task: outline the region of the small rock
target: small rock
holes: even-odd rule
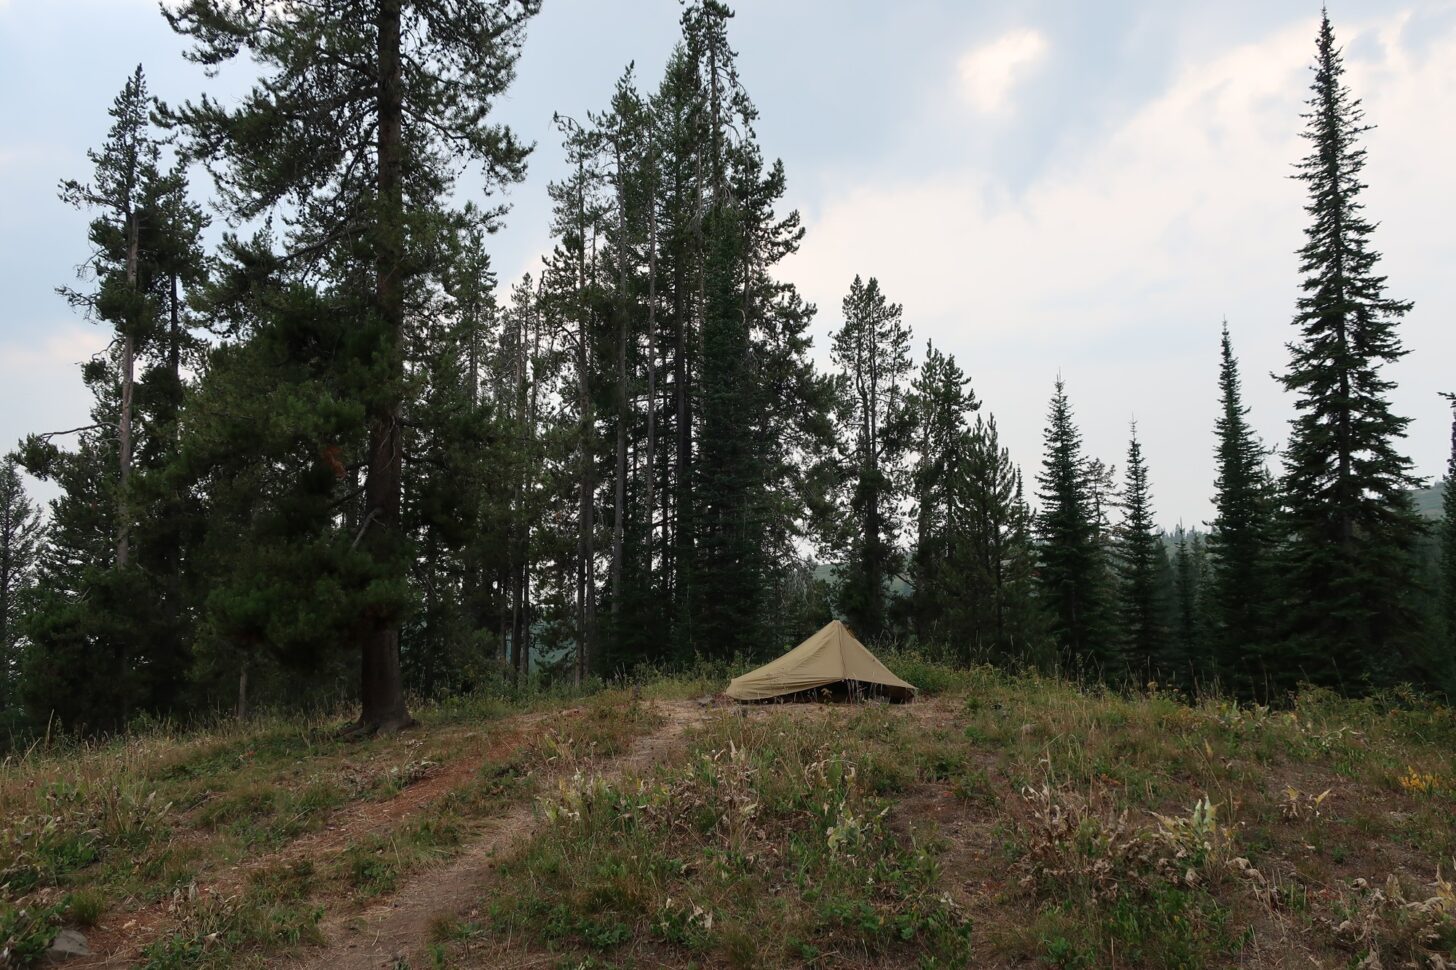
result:
[[[61,961],[76,957],[91,955],[86,937],[78,931],[70,929],[63,929],[56,936],[47,951],[47,956],[54,961]]]

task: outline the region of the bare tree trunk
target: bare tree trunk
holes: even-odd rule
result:
[[[646,567],[644,581],[650,585],[653,572],[654,540],[656,507],[655,478],[657,395],[656,379],[658,360],[658,347],[655,315],[656,299],[656,259],[657,249],[655,192],[649,196],[648,307],[647,325],[649,341],[647,380],[647,436],[645,466],[646,496]]]
[[[580,457],[578,527],[578,593],[579,627],[575,682],[579,685],[587,678],[594,649],[595,608],[594,603],[594,537],[593,504],[594,482],[591,440],[593,425],[588,369],[590,363],[584,324],[578,345],[580,432]]]
[[[591,445],[594,426],[590,381],[590,310],[585,300],[587,287],[585,243],[587,231],[583,197],[579,200],[578,221],[582,250],[578,257],[577,302],[578,321],[577,344],[577,382],[579,417],[579,484],[577,585],[578,635],[574,680],[577,685],[582,684],[588,675],[595,647],[594,542],[594,468]]]
[[[380,0],[378,19],[378,53],[379,75],[377,136],[379,213],[375,228],[376,262],[376,294],[379,311],[387,330],[381,342],[388,364],[388,380],[398,382],[403,378],[404,292],[401,276],[403,260],[403,147],[402,142],[403,96],[401,53],[401,0]],[[402,400],[396,395],[374,407],[370,420],[364,537],[377,556],[393,557],[399,536],[402,486]],[[394,615],[368,622],[361,649],[361,714],[358,728],[367,733],[398,730],[414,724],[405,704],[399,654],[401,617]]]
[[[625,489],[627,473],[627,426],[629,417],[627,380],[628,338],[626,295],[626,274],[625,203],[620,145],[617,150],[618,254],[618,290],[616,302],[618,317],[616,376],[617,420],[611,575],[613,637],[620,637],[619,623],[621,611],[623,572]]]
[[[692,499],[692,443],[688,356],[690,340],[687,299],[681,289],[687,284],[679,271],[675,296],[674,373],[675,434],[676,444],[673,507],[674,597],[678,623],[682,624],[677,637],[679,647],[690,647],[692,531],[691,515]]]
[[[128,319],[122,343],[121,378],[121,396],[118,426],[119,475],[118,482],[118,522],[115,558],[115,565],[118,570],[125,569],[130,562],[130,514],[128,493],[132,460],[132,420],[135,364],[134,319]],[[136,213],[129,208],[126,214],[128,240],[125,270],[127,289],[135,294],[138,273],[139,227]]]
[[[240,666],[238,685],[238,689],[235,714],[238,720],[245,720],[249,715],[248,700],[248,678],[249,672],[247,659],[245,655]]]

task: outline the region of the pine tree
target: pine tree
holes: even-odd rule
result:
[[[979,415],[969,434],[968,459],[965,464],[960,505],[964,520],[951,556],[966,581],[951,611],[960,641],[980,648],[981,655],[1000,662],[1041,663],[1040,627],[1032,582],[1034,557],[1029,530],[1029,516],[1023,499],[1020,473],[1000,440],[994,415]]]
[[[1447,667],[1456,665],[1456,394],[1445,394],[1453,408],[1451,435],[1451,449],[1443,485],[1443,515],[1440,533],[1440,561],[1443,584],[1442,599]]]
[[[710,245],[706,273],[701,380],[702,433],[698,455],[696,494],[701,504],[696,516],[699,574],[698,635],[703,641],[748,649],[763,614],[766,566],[763,536],[765,472],[754,439],[757,412],[762,406],[759,386],[752,372],[750,325],[737,275],[745,257],[739,213],[727,205],[711,210],[703,228]]]
[[[139,64],[107,112],[114,121],[101,151],[87,152],[94,167],[94,181],[88,184],[73,180],[61,182],[61,198],[77,208],[101,210],[90,226],[90,238],[97,254],[91,266],[98,282],[95,293],[61,290],[73,305],[84,307],[115,328],[119,348],[120,396],[116,420],[118,476],[114,566],[119,570],[128,567],[135,514],[130,494],[134,444],[134,395],[137,346],[148,338],[147,326],[152,315],[143,287],[139,285],[141,230],[145,218],[142,201],[148,185],[159,178],[160,147],[149,131],[149,115],[152,105],[142,68]]]
[[[1220,412],[1215,424],[1217,440],[1214,514],[1207,540],[1210,555],[1209,602],[1212,619],[1213,669],[1225,686],[1244,698],[1258,694],[1265,679],[1274,607],[1272,559],[1275,552],[1273,500],[1266,464],[1267,452],[1248,423],[1248,408],[1243,404],[1241,381],[1226,322],[1222,330],[1219,381]]]
[[[913,443],[916,460],[910,476],[915,518],[915,544],[910,566],[912,628],[922,643],[951,642],[954,636],[951,614],[963,590],[952,552],[959,546],[958,531],[965,518],[961,507],[971,448],[968,419],[980,406],[966,376],[954,359],[927,343],[926,357],[913,382],[908,401],[913,420]]]
[[[903,491],[903,468],[908,441],[906,401],[911,370],[910,349],[911,330],[904,324],[902,306],[888,302],[874,277],[865,282],[856,275],[843,302],[844,325],[835,333],[830,357],[843,373],[843,394],[840,406],[841,440],[848,446],[844,461],[848,473],[846,521],[853,525],[844,542],[846,554],[839,564],[839,604],[851,626],[863,636],[873,639],[885,631],[890,580],[897,574],[899,561],[897,503]]]
[[[184,367],[196,364],[197,345],[184,301],[206,278],[200,236],[207,219],[189,199],[181,166],[162,167],[162,141],[149,119],[153,104],[140,67],[128,79],[109,111],[113,122],[101,149],[87,154],[94,167],[90,182],[63,181],[61,199],[95,214],[87,230],[91,252],[80,277],[94,285],[60,289],[70,303],[116,334],[111,346],[82,367],[82,375],[95,400],[88,427],[28,436],[18,454],[29,473],[63,488],[52,509],[54,523],[41,571],[44,588],[32,599],[21,693],[33,719],[45,723],[54,713],[68,728],[100,730],[118,727],[135,711],[171,712],[185,702],[195,593],[183,575],[184,547],[195,540],[201,521],[192,495],[169,478],[165,469],[177,454]],[[55,439],[77,435],[76,450],[62,450]]]
[[[1040,583],[1049,614],[1050,632],[1066,668],[1103,673],[1113,668],[1115,657],[1107,620],[1106,566],[1087,463],[1081,452],[1082,443],[1061,377],[1057,379],[1044,433],[1045,451],[1042,470],[1037,479],[1040,508],[1036,515]]]
[[[1367,129],[1362,108],[1343,82],[1344,64],[1327,15],[1321,23],[1305,136],[1312,144],[1297,176],[1307,186],[1309,224],[1300,257],[1304,280],[1295,321],[1299,336],[1290,344],[1291,361],[1281,383],[1298,397],[1285,460],[1283,491],[1288,542],[1286,611],[1293,654],[1272,665],[1285,684],[1300,673],[1319,683],[1350,688],[1400,675],[1407,669],[1414,622],[1408,598],[1414,586],[1412,547],[1420,528],[1407,491],[1415,485],[1410,462],[1396,449],[1409,421],[1392,413],[1387,397],[1394,383],[1381,375],[1381,368],[1405,355],[1395,328],[1412,304],[1385,296],[1385,278],[1375,270],[1380,256],[1370,245],[1374,229],[1360,201],[1365,152],[1357,142]]]
[[[486,122],[490,108],[512,79],[526,21],[539,9],[535,0],[457,2],[384,0],[349,6],[314,0],[257,8],[216,0],[191,0],[166,15],[174,30],[193,41],[188,57],[213,67],[244,53],[268,75],[233,108],[205,96],[167,115],[187,133],[191,154],[206,161],[233,216],[241,221],[269,214],[288,202],[287,262],[276,267],[295,275],[323,269],[340,287],[333,309],[352,322],[337,368],[354,372],[346,390],[360,406],[368,440],[362,444],[364,513],[356,536],[336,538],[368,559],[365,568],[346,577],[358,614],[339,639],[361,645],[360,731],[393,730],[413,723],[405,707],[399,655],[401,625],[409,611],[409,542],[402,530],[406,350],[411,304],[430,282],[431,255],[452,220],[446,212],[461,160],[480,163],[488,188],[522,179],[527,151],[506,128]],[[474,213],[478,224],[492,225],[501,213],[498,209]],[[319,440],[314,447],[326,452],[342,443]]]
[[[40,512],[26,494],[17,463],[13,457],[6,456],[0,463],[0,728],[12,726],[18,721],[14,700],[14,690],[19,668],[20,628],[23,601],[34,582],[42,535]]]
[[[1131,433],[1121,505],[1124,516],[1116,531],[1116,547],[1119,578],[1119,621],[1123,667],[1139,687],[1161,675],[1160,667],[1166,667],[1167,633],[1162,622],[1167,608],[1161,599],[1161,572],[1166,556],[1160,535],[1152,520],[1151,497],[1147,471],[1134,422]]]
[[[1173,634],[1180,653],[1186,656],[1197,656],[1196,645],[1201,641],[1197,605],[1199,586],[1197,579],[1195,558],[1190,548],[1189,533],[1180,522],[1173,535],[1174,554],[1173,563],[1174,595],[1174,623]]]

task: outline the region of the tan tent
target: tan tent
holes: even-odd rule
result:
[[[815,689],[845,686],[899,700],[910,700],[918,689],[897,677],[860,643],[840,621],[834,620],[796,647],[776,660],[732,680],[726,692],[731,697],[741,701],[759,701]]]

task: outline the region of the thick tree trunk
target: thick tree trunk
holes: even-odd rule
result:
[[[363,528],[367,545],[379,558],[398,559],[402,481],[402,403],[395,388],[403,380],[404,291],[402,278],[403,248],[402,144],[403,92],[401,61],[401,0],[381,0],[378,21],[378,169],[379,213],[375,228],[376,294],[383,335],[380,344],[388,364],[389,395],[373,406],[369,431],[368,477],[365,488],[367,515]],[[406,710],[399,656],[401,617],[391,615],[371,621],[364,635],[361,652],[361,715],[357,728],[367,733],[399,730],[415,723]]]

